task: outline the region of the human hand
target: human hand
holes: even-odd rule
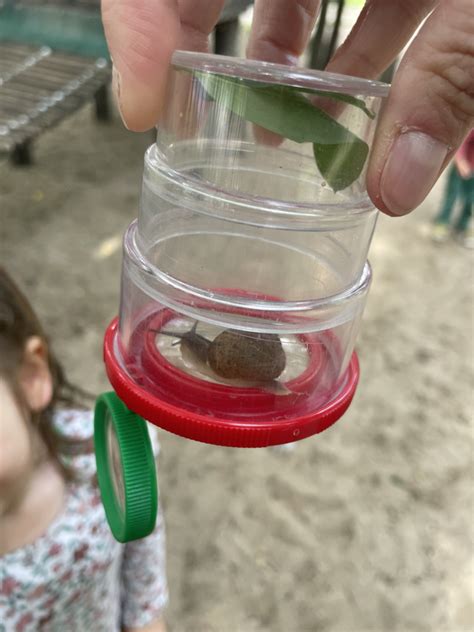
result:
[[[391,215],[403,215],[412,210],[422,202],[474,123],[474,3],[470,0],[396,0],[389,2],[382,0],[369,0],[351,34],[335,55],[328,68],[332,71],[368,77],[377,77],[404,46],[424,18],[434,9],[411,43],[395,75],[387,104],[381,117],[373,147],[367,178],[368,191],[377,207]]]
[[[327,70],[375,79],[394,59],[410,39],[425,17],[430,15],[415,37],[403,59],[394,79],[390,96],[380,119],[367,175],[368,191],[375,205],[389,215],[404,215],[422,202],[474,123],[474,4],[472,0],[368,0],[352,32],[330,62]],[[169,62],[175,48],[207,51],[209,35],[217,22],[224,0],[102,0],[103,21],[114,65],[114,84],[124,123],[137,132],[151,127],[158,121],[165,91]],[[256,0],[253,25],[247,53],[249,57],[280,63],[295,64],[307,44],[319,6],[319,0]]]
[[[216,24],[224,4],[224,0],[102,0],[102,17],[114,68],[113,84],[122,117],[126,126],[133,131],[143,131],[152,127],[158,121],[164,97],[168,69],[172,53],[177,49],[199,51],[204,52],[208,50],[208,39]],[[264,0],[256,3],[252,38],[249,48],[249,56],[265,60],[295,65],[308,40],[316,17],[319,0]]]

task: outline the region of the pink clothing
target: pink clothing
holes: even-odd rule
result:
[[[95,471],[94,455],[70,457],[69,462],[80,472],[83,482],[68,484],[65,507],[43,535],[32,543],[0,557],[0,632],[85,632],[118,632],[123,627],[142,627],[160,617],[167,602],[167,591],[165,567],[165,548],[163,518],[159,516],[155,530],[148,538],[124,545],[115,541],[107,524],[98,488],[91,478]],[[92,413],[88,411],[59,411],[55,418],[55,425],[59,431],[70,437],[89,438],[92,433]]]
[[[455,159],[457,161],[459,160],[467,162],[470,167],[470,172],[471,178],[474,174],[474,129],[472,129],[466,138],[456,154]]]

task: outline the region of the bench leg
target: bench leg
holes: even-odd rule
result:
[[[104,83],[97,91],[94,96],[95,108],[95,114],[97,120],[103,122],[107,122],[111,120],[110,103],[108,85]]]
[[[12,163],[17,166],[29,166],[33,163],[32,156],[32,144],[30,140],[26,140],[22,142],[17,144],[16,144],[11,152],[10,158]]]
[[[214,44],[215,53],[223,55],[233,56],[238,53],[239,31],[239,20],[237,19],[222,23],[217,25],[215,29],[215,46]]]

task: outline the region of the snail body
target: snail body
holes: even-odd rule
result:
[[[181,347],[185,347],[189,351],[200,361],[206,363],[208,359],[209,348],[211,344],[211,341],[196,332],[197,326],[197,320],[193,325],[192,329],[184,333],[173,332],[157,330],[152,330],[153,332],[177,338]]]
[[[162,334],[174,337],[179,339],[179,344],[194,355],[199,360],[207,364],[217,376],[227,379],[269,383],[277,379],[284,370],[286,363],[286,356],[279,336],[275,334],[259,333],[244,333],[229,329],[222,332],[211,341],[196,332],[197,326],[197,321],[189,332],[181,333],[166,331],[156,331]]]
[[[286,357],[279,337],[274,334],[258,333],[246,334],[231,330],[225,330],[212,341],[208,353],[208,363],[216,374],[227,379],[236,379],[254,381],[270,382],[278,378],[284,370],[286,363]]]

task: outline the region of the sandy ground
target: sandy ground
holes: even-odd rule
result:
[[[427,236],[427,223],[438,208],[440,185],[418,212],[403,220],[381,218],[371,252],[374,280],[358,344],[362,367],[361,383],[353,405],[342,421],[321,435],[300,443],[294,452],[282,454],[267,450],[231,450],[202,445],[162,432],[161,490],[168,531],[171,601],[168,618],[172,632],[457,632],[473,629],[472,580],[472,418],[473,406],[472,253],[452,242],[436,247]],[[36,143],[36,166],[20,171],[0,164],[0,260],[28,290],[73,381],[96,392],[108,388],[101,360],[101,339],[105,326],[117,312],[120,277],[120,236],[137,211],[143,154],[152,137],[125,132],[118,121],[99,127],[87,108]]]

